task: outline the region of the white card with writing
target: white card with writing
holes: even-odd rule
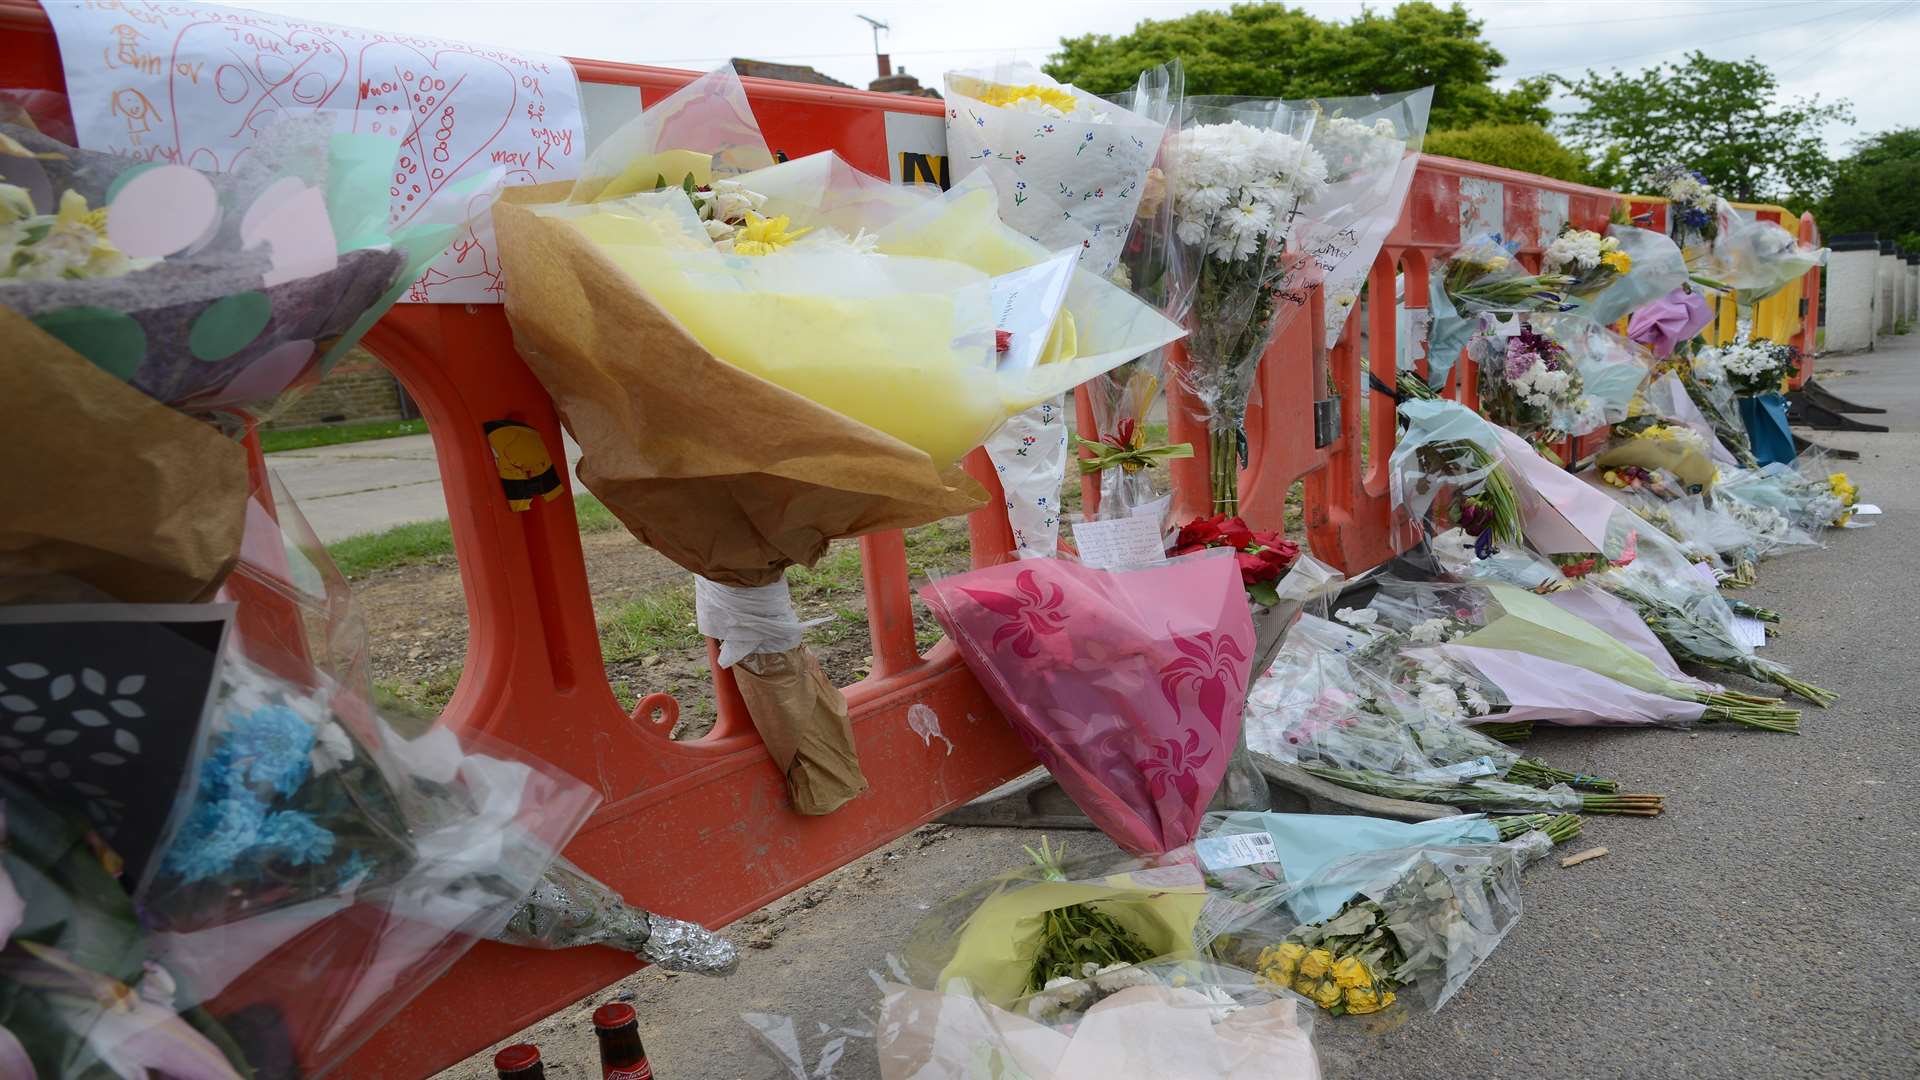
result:
[[[1734,632],[1744,645],[1755,648],[1767,645],[1766,625],[1760,620],[1741,615],[1735,615],[1733,621]]]
[[[1271,836],[1265,833],[1247,833],[1197,840],[1194,844],[1195,853],[1209,870],[1221,870],[1258,864],[1278,862],[1277,850]]]
[[[44,5],[56,31],[78,137],[82,148],[213,171],[229,171],[276,116],[329,116],[339,132],[390,136],[400,147],[392,183],[389,226],[472,214],[470,226],[426,270],[402,298],[411,302],[498,303],[503,286],[488,205],[493,192],[454,186],[493,172],[511,186],[576,178],[586,154],[579,88],[570,63],[554,55],[288,18],[266,13],[186,2],[48,0]],[[440,203],[464,198],[477,205],[450,207]]]
[[[1167,562],[1158,517],[1134,515],[1129,517],[1109,520],[1079,522],[1073,526],[1074,539],[1082,564],[1098,569],[1155,564]]]

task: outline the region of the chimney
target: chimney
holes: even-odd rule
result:
[[[876,55],[878,66],[878,78],[885,79],[892,75],[892,69],[889,55],[884,53],[880,53]]]

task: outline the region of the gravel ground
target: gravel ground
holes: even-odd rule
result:
[[[1328,1078],[1636,1078],[1911,1077],[1920,1075],[1920,1018],[1910,980],[1920,968],[1920,888],[1914,869],[1920,812],[1901,795],[1920,766],[1920,731],[1907,722],[1920,685],[1909,651],[1920,641],[1920,586],[1911,524],[1920,507],[1911,471],[1920,463],[1920,335],[1874,354],[1829,361],[1822,383],[1840,395],[1889,407],[1892,434],[1814,433],[1818,442],[1862,451],[1865,460],[1846,467],[1885,513],[1875,528],[1827,533],[1828,549],[1771,560],[1745,598],[1786,614],[1785,632],[1765,654],[1843,695],[1831,710],[1808,709],[1802,738],[1744,731],[1547,732],[1531,748],[1557,765],[1617,777],[1627,789],[1666,793],[1669,812],[1654,820],[1591,818],[1573,850],[1604,844],[1611,854],[1568,870],[1546,863],[1527,875],[1525,917],[1444,1012],[1324,1021],[1316,1032]],[[646,971],[524,1033],[544,1046],[554,1080],[590,1080],[592,1005],[619,997],[635,1002],[657,1076],[675,1078],[773,1078],[793,1075],[759,1052],[740,1012],[792,1015],[809,1040],[818,1025],[854,1024],[876,998],[869,976],[930,904],[1020,862],[1031,832],[928,827],[741,922],[730,933],[744,945],[741,974],[722,982]],[[854,1041],[828,1077],[874,1080],[871,1048]],[[491,1075],[479,1055],[441,1076],[469,1080]],[[1105,841],[1089,835],[1073,842],[1091,853]]]

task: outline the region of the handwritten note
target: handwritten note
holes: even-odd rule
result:
[[[1073,526],[1074,540],[1083,564],[1098,569],[1154,564],[1166,562],[1165,550],[1160,531],[1158,517],[1135,515],[1119,519],[1081,522]]]
[[[497,303],[504,287],[484,199],[452,186],[496,169],[510,185],[575,178],[586,152],[579,89],[570,65],[558,56],[304,21],[234,8],[140,0],[50,0],[44,5],[56,30],[79,140],[88,149],[212,170],[229,170],[247,153],[258,134],[281,115],[327,115],[340,131],[390,136],[401,146],[392,182],[390,224],[396,228],[429,211],[440,219],[459,216],[441,203],[462,197],[474,200],[471,226],[415,282],[404,298],[412,302]]]
[[[1745,645],[1752,648],[1764,647],[1767,643],[1766,625],[1760,620],[1736,614],[1733,618],[1733,630],[1736,637]]]

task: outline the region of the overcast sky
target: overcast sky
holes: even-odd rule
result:
[[[424,33],[595,59],[705,69],[733,56],[808,64],[845,82],[863,86],[874,74],[872,30],[855,15],[866,14],[890,25],[882,34],[883,50],[928,85],[939,86],[941,71],[1014,59],[1041,63],[1062,37],[1092,32],[1122,34],[1139,22],[1228,4],[1100,0],[971,0],[965,3],[815,0],[780,2],[577,2],[573,0],[290,0],[254,0],[235,5],[325,21]],[[1787,94],[1849,99],[1857,121],[1828,128],[1828,144],[1836,154],[1858,135],[1920,122],[1920,3],[1915,0],[1727,0],[1667,3],[1632,0],[1471,0],[1466,5],[1485,21],[1485,33],[1507,58],[1503,78],[1551,72],[1577,74],[1589,67],[1635,69],[1673,59],[1695,47],[1718,59],[1760,58],[1780,74]],[[1296,2],[1324,18],[1345,20],[1361,10],[1359,2]],[[1390,10],[1393,0],[1381,0],[1373,7]]]

